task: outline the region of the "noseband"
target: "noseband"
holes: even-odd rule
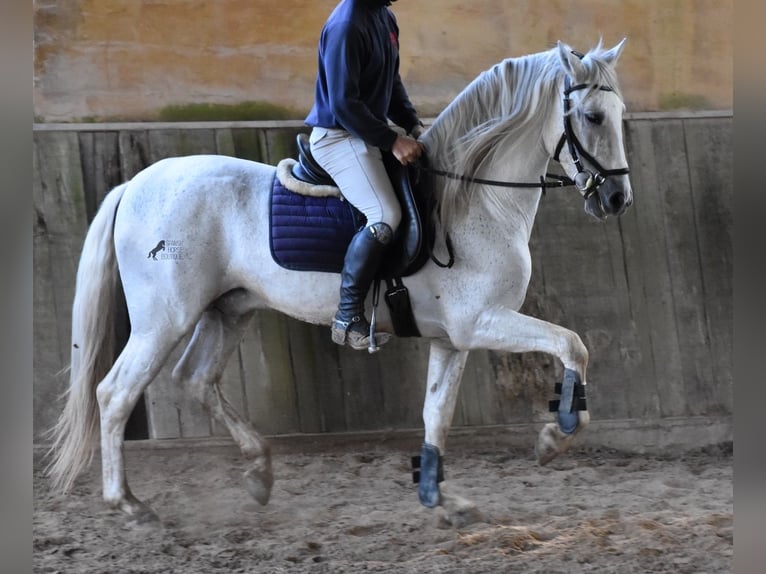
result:
[[[586,151],[572,129],[571,114],[572,102],[569,96],[574,91],[590,88],[590,84],[579,84],[572,87],[570,77],[566,76],[565,80],[564,101],[564,132],[559,140],[553,158],[556,162],[560,162],[559,157],[565,143],[567,143],[569,152],[578,172],[574,180],[575,185],[586,200],[593,195],[604,182],[608,176],[624,175],[629,173],[629,168],[605,169],[598,160]],[[584,169],[580,159],[581,155],[598,171],[594,172]],[[598,86],[592,89],[611,92],[615,91],[610,86]],[[574,54],[582,57],[578,52]]]

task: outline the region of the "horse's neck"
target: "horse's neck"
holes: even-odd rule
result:
[[[530,92],[539,88],[530,81],[508,82],[509,67],[492,69],[504,77],[499,85],[496,75],[481,76],[442,113],[426,136],[426,148],[435,150],[434,165],[450,172],[457,164],[459,170],[476,171],[458,175],[510,183],[536,184],[545,173],[561,130],[561,102],[554,94],[559,94],[561,80],[557,79],[535,100],[530,100]],[[542,190],[535,187],[509,187],[468,183],[462,188],[447,182],[443,196],[447,232],[459,234],[461,225],[476,227],[466,219],[478,218],[490,237],[509,237],[514,241],[529,241]],[[493,126],[487,123],[486,114],[473,114],[474,108],[498,115],[499,121]],[[467,157],[454,160],[454,150],[462,150],[468,145]],[[498,97],[497,90],[512,86],[513,93]],[[514,98],[520,98],[518,107],[512,104]],[[532,66],[539,72],[539,62],[533,62]],[[528,70],[523,64],[517,70]],[[491,147],[482,150],[483,144]]]
[[[479,235],[485,238],[489,245],[496,246],[498,238],[503,237],[528,242],[531,233],[542,192],[541,188],[529,187],[510,187],[490,185],[468,184],[475,185],[469,207],[463,215],[452,221],[446,231],[455,236],[468,231],[474,236]],[[493,161],[485,164],[473,177],[504,183],[536,183],[547,169],[551,154],[547,148],[556,127],[547,121],[541,123],[539,129],[528,131],[504,150],[496,154]],[[482,249],[481,244],[477,243],[477,248]]]

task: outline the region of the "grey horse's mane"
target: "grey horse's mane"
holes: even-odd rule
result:
[[[505,59],[482,73],[463,90],[458,96],[437,118],[428,133],[428,151],[435,168],[466,175],[476,174],[484,167],[492,163],[498,150],[509,151],[519,139],[518,134],[525,130],[538,130],[561,96],[565,73],[556,48],[547,51],[516,58]],[[476,186],[445,177],[444,186],[436,191],[442,225],[446,226],[452,217],[465,209]],[[584,82],[592,86],[609,85],[620,95],[614,68],[603,57],[602,41],[586,54],[582,61],[588,75]],[[580,101],[585,101],[593,93],[591,88]],[[487,194],[494,193],[488,188]]]

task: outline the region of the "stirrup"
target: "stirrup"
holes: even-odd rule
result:
[[[347,345],[356,350],[368,349],[371,353],[377,351],[377,347],[386,343],[391,337],[391,333],[381,332],[375,332],[373,341],[371,334],[371,330],[369,322],[362,316],[356,315],[349,321],[343,321],[336,318],[333,322],[331,331],[332,341],[340,346]]]

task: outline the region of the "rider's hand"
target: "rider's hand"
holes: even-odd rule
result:
[[[417,160],[423,152],[423,145],[413,138],[408,136],[398,135],[392,147],[392,153],[402,165],[407,165]]]

